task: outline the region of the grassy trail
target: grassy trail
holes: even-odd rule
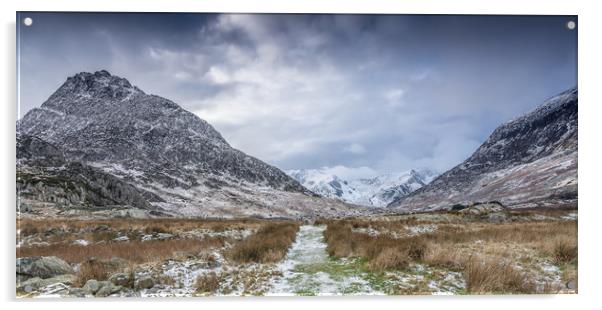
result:
[[[324,226],[316,226],[306,225],[301,227],[295,241],[284,260],[278,267],[283,274],[274,280],[272,290],[266,295],[326,295],[383,294],[373,289],[369,282],[365,279],[367,275],[358,268],[358,264],[350,260],[331,259],[326,252],[326,245],[323,239]]]

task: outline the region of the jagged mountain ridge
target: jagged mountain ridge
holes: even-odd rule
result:
[[[155,209],[178,216],[205,216],[228,217],[238,216],[287,217],[321,216],[358,211],[355,207],[317,197],[279,169],[274,167],[231,147],[221,135],[208,123],[169,100],[153,95],[148,95],[125,79],[103,70],[92,73],[83,72],[71,77],[38,108],[29,111],[17,124],[19,135],[35,137],[52,145],[60,146],[66,161],[79,163],[84,166],[114,176],[138,189],[141,193],[148,192],[159,197],[161,201],[148,201]]]
[[[121,170],[141,171],[147,179],[157,181],[167,186],[189,187],[196,185],[195,175],[206,173],[221,175],[227,174],[234,178],[283,190],[304,192],[304,188],[278,169],[232,148],[214,128],[205,121],[169,100],[153,95],[148,95],[122,78],[110,75],[106,70],[93,73],[80,73],[70,78],[39,108],[30,110],[20,122],[20,131],[24,134],[36,136],[43,140],[64,146],[68,158],[89,162],[102,163],[106,169],[113,169],[112,165],[117,164]]]
[[[303,169],[301,170],[290,170],[286,172],[298,181],[304,186],[313,192],[323,196],[338,199],[345,202],[374,207],[383,207],[395,199],[407,195],[430,182],[437,174],[429,169],[422,169],[412,170],[400,173],[392,173],[380,175],[369,178],[365,178],[345,179],[329,172],[328,169]]]
[[[477,150],[464,162],[443,174],[426,186],[405,197],[399,199],[389,204],[390,208],[403,211],[414,210],[429,210],[445,208],[457,203],[464,204],[479,201],[497,200],[511,207],[549,207],[571,205],[576,206],[577,196],[577,178],[578,92],[575,87],[547,100],[535,110],[499,126]]]

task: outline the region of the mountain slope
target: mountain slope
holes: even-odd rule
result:
[[[87,166],[94,167],[128,182],[143,191],[151,192],[161,197],[164,202],[153,202],[155,207],[176,215],[197,216],[299,216],[317,211],[306,208],[320,208],[320,202],[315,206],[297,201],[310,199],[314,204],[316,197],[296,181],[278,169],[231,147],[221,135],[208,123],[169,100],[153,95],[148,95],[125,79],[115,76],[103,70],[93,73],[80,73],[70,78],[38,108],[29,111],[17,124],[20,134],[34,137],[54,145],[60,145],[67,161],[83,163]],[[349,206],[327,202],[330,208],[346,210]],[[286,207],[295,201],[295,207]]]
[[[577,197],[577,132],[578,90],[573,88],[549,99],[535,110],[498,127],[482,145],[464,162],[440,176],[428,185],[407,196],[392,202],[389,207],[400,211],[415,210],[429,210],[449,207],[458,203],[464,204],[472,202],[497,200],[510,207],[550,207],[568,205],[576,205]]]
[[[162,202],[161,198],[151,193],[139,189],[110,174],[104,172],[99,169],[77,162],[70,162],[66,160],[61,149],[36,137],[19,134],[17,138],[17,186],[18,198],[25,211],[33,204],[44,205],[44,204],[57,205],[62,208],[71,205],[79,205],[89,207],[124,205],[128,205],[135,208],[156,211],[150,202]]]
[[[383,207],[397,198],[405,196],[423,186],[432,180],[436,175],[434,172],[427,169],[413,170],[401,173],[393,173],[380,175],[370,178],[344,179],[324,169],[307,169],[303,170],[291,170],[286,172],[298,181],[304,186],[313,192],[323,196],[337,199],[347,202],[366,206],[379,207]]]

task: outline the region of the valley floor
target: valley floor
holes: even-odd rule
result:
[[[22,220],[18,222],[17,257],[17,297],[105,297],[222,296],[256,295],[275,296],[306,295],[395,295],[418,294],[490,294],[575,293],[577,289],[577,211],[530,211],[499,214],[461,215],[455,212],[360,219],[327,220],[305,225],[290,221],[240,220],[189,220],[181,219],[80,221],[76,220]]]

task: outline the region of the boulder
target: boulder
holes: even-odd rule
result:
[[[89,293],[89,292],[82,288],[70,288],[68,291],[68,296],[71,297],[85,297],[92,294]]]
[[[94,294],[101,288],[101,286],[100,282],[94,279],[91,279],[87,281],[82,288],[83,289],[93,295]]]
[[[155,239],[160,240],[167,240],[173,238],[174,236],[173,234],[165,233],[158,233]]]
[[[128,274],[124,273],[118,273],[111,275],[108,280],[114,284],[116,285],[123,286],[128,286],[128,285],[130,281],[130,277]]]
[[[498,202],[488,202],[486,203],[477,203],[473,204],[466,208],[458,211],[460,213],[467,215],[476,215],[478,216],[483,215],[487,215],[493,213],[498,213],[505,212],[506,208],[502,204]]]
[[[25,275],[30,277],[49,278],[59,275],[68,274],[73,274],[74,272],[73,268],[68,263],[57,257],[53,256],[47,257],[30,257],[18,258],[16,261],[16,270],[17,274]]]
[[[101,288],[96,292],[95,296],[98,297],[105,297],[118,292],[121,291],[122,287],[117,285],[115,285],[109,281],[100,281]]]
[[[44,288],[50,286],[60,283],[67,285],[72,285],[76,279],[75,275],[65,274],[66,275],[61,275],[50,278],[44,279],[37,277],[32,278],[17,284],[17,291],[21,292],[30,293],[34,291],[39,291]]]
[[[129,237],[125,235],[124,236],[120,236],[113,239],[113,241],[121,242],[128,241],[129,241]]]
[[[138,279],[136,279],[135,284],[135,288],[138,290],[143,289],[147,289],[152,288],[155,284],[155,282],[152,277],[147,275],[148,276],[143,276]]]

